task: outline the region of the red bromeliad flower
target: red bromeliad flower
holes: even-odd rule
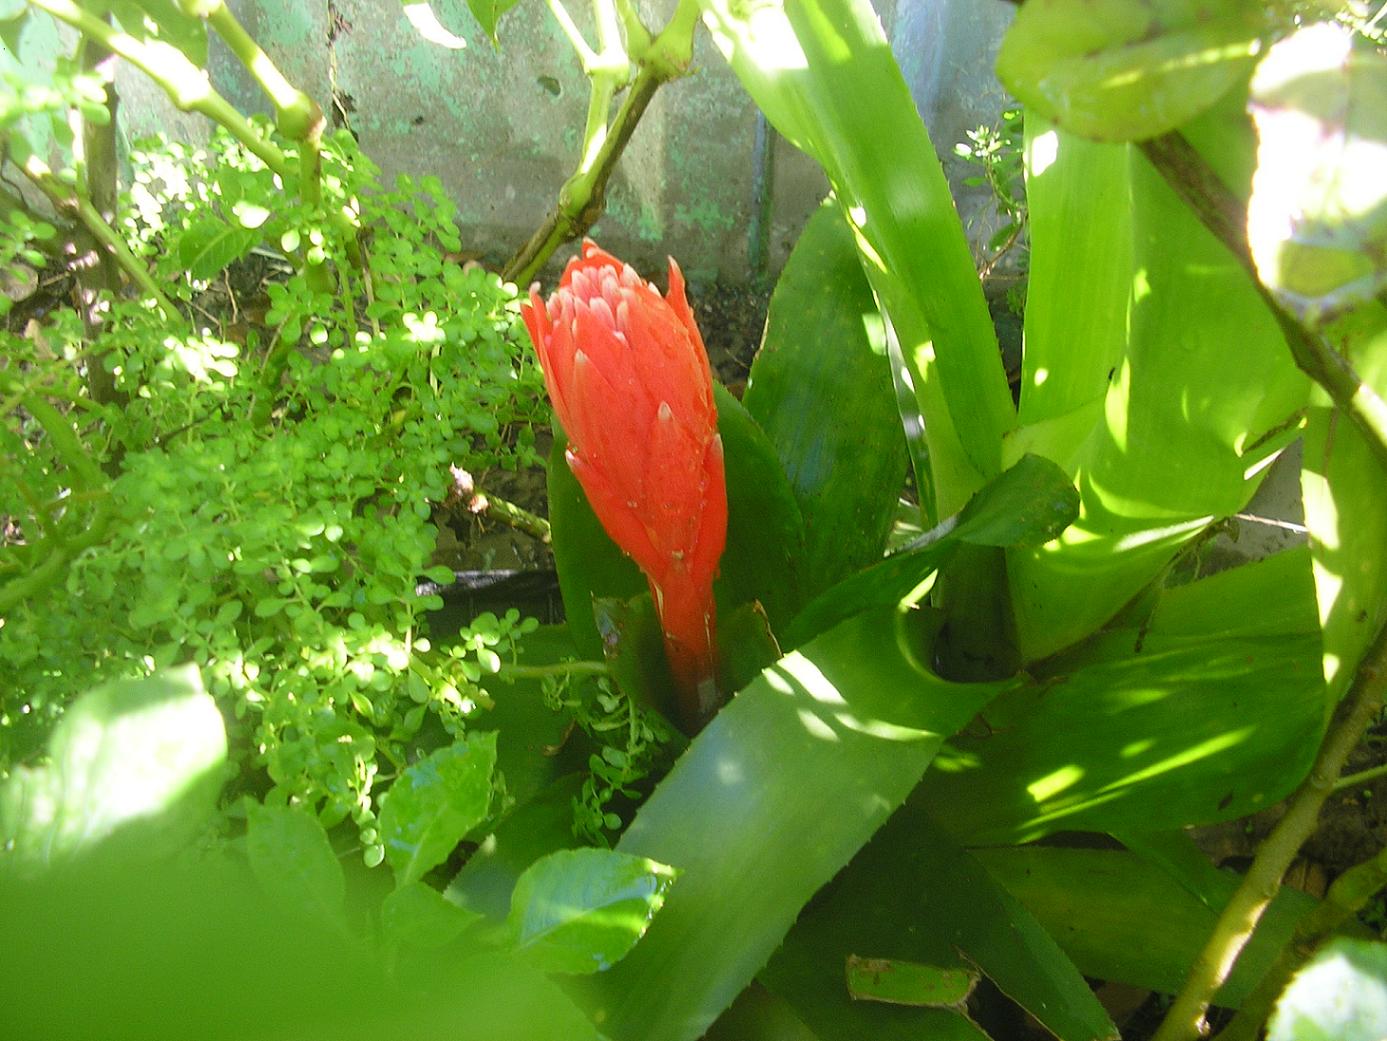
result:
[[[651,589],[686,723],[696,726],[713,709],[713,678],[716,656],[712,583],[726,538],[727,504],[722,448],[707,354],[686,297],[681,272],[671,257],[668,294],[664,298],[634,270],[586,240],[579,258],[570,261],[547,307],[533,290],[523,316],[541,363],[552,404],[569,440],[566,459],[608,535],[643,570]]]

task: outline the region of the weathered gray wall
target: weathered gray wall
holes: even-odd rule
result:
[[[450,51],[422,39],[405,19],[399,0],[336,0],[307,3],[278,0],[233,0],[238,16],[292,80],[331,112],[339,106],[388,180],[398,173],[438,175],[456,202],[471,248],[497,258],[514,247],[539,223],[577,157],[588,91],[576,57],[549,14],[534,0],[503,20],[499,50],[486,40],[461,0],[436,0],[434,8],[446,26],[469,41],[466,50]],[[593,232],[606,244],[647,266],[676,251],[692,278],[743,277],[751,271],[758,179],[768,172],[753,159],[757,112],[707,37],[699,33],[694,74],[660,90],[640,124],[608,191],[608,212]],[[957,173],[951,150],[966,128],[995,118],[1002,98],[991,74],[993,54],[1010,9],[998,0],[906,0],[898,13],[893,0],[879,0],[881,13],[895,37],[897,53],[947,166]],[[826,183],[814,163],[777,139],[769,172],[768,268],[778,270],[804,221],[823,195]],[[128,136],[159,128],[185,137],[198,135],[197,119],[173,114],[139,74],[127,69],[120,81]],[[211,68],[214,84],[245,111],[268,111],[267,102],[225,49],[214,44]],[[990,209],[984,193],[964,193],[964,216],[985,229]],[[673,0],[646,0],[646,24],[660,26],[673,8]],[[573,3],[575,18],[586,5]]]

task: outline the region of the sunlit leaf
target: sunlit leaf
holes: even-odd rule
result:
[[[906,446],[893,398],[884,328],[871,289],[862,273],[851,231],[835,202],[822,205],[804,229],[778,281],[770,306],[765,337],[751,368],[743,403],[769,437],[787,474],[805,522],[805,552],[799,571],[804,594],[811,597],[859,567],[880,559],[906,468]]]
[[[1309,381],[1295,368],[1277,325],[1246,272],[1144,160],[1123,155],[1128,145],[1090,145],[1050,130],[1031,142],[1032,177],[1045,187],[1032,199],[1036,226],[1051,230],[1035,243],[1033,264],[1048,275],[1049,294],[1028,293],[1026,370],[1022,390],[1022,415],[1035,417],[1009,440],[1008,454],[1027,450],[1047,455],[1074,475],[1082,500],[1080,516],[1059,540],[1036,550],[1009,550],[1008,567],[1018,641],[1025,660],[1041,659],[1092,633],[1157,577],[1177,552],[1218,519],[1240,511],[1276,456],[1298,433],[1293,416],[1305,403]],[[1081,191],[1093,193],[1091,206],[1078,205]]]
[[[190,664],[141,679],[118,680],[84,693],[69,706],[51,736],[45,765],[17,769],[0,791],[0,848],[27,865],[48,864],[97,847],[116,837],[149,853],[176,847],[194,830],[203,826],[212,809],[226,753],[225,725],[213,700],[204,690],[198,669]]]
[[[1031,915],[968,854],[943,834],[912,798],[838,877],[832,894],[807,911],[760,978],[821,1033],[837,1036],[831,1025],[856,1020],[856,1037],[932,1037],[942,1019],[937,1013],[898,1011],[892,1018],[848,1004],[849,995],[839,985],[844,957],[855,954],[886,954],[952,979],[982,973],[1062,1041],[1092,1041],[1116,1039],[1116,1029],[1081,975]],[[906,1000],[895,988],[910,986],[910,977],[928,985],[931,976],[908,968],[904,980],[892,984],[889,970],[870,982],[876,988],[892,988],[874,1000],[937,1006],[957,1002]]]
[[[1218,3],[1169,0],[1031,0],[1019,9],[996,60],[998,77],[1026,105],[1078,135],[1103,140],[1132,140],[1155,136],[1175,128],[1209,106],[1251,67],[1262,25],[1261,4],[1246,0],[1224,0]]]
[[[247,809],[247,856],[253,871],[264,889],[287,910],[317,914],[329,921],[340,920],[345,898],[346,886],[344,873],[321,824],[306,810],[287,806],[279,807],[250,804]]]
[[[1346,690],[1367,647],[1387,618],[1387,559],[1380,550],[1387,541],[1387,489],[1379,454],[1373,451],[1363,433],[1317,391],[1309,411],[1301,478],[1323,637],[1325,678],[1335,699]],[[1337,341],[1348,346],[1360,378],[1379,395],[1387,391],[1387,308],[1373,302],[1331,327]]]
[[[554,852],[537,861],[521,875],[514,889],[508,922],[510,941],[516,951],[547,971],[570,974],[586,974],[605,971],[621,960],[645,933],[677,876],[677,871],[651,860],[610,850],[585,848]]]
[[[1304,320],[1312,324],[1372,297],[1387,285],[1387,56],[1370,48],[1355,48],[1352,34],[1342,26],[1322,24],[1303,29],[1275,45],[1259,64],[1251,85],[1251,108],[1258,132],[1258,164],[1248,208],[1248,240],[1262,281]]]
[[[392,891],[385,898],[381,907],[381,921],[387,939],[396,944],[431,949],[449,944],[480,919],[480,915],[445,899],[441,893],[422,882],[413,882]]]
[[[843,866],[918,781],[945,735],[954,731],[1003,687],[999,684],[953,685],[934,676],[922,662],[930,657],[928,639],[890,609],[848,621],[767,669],[715,717],[639,811],[617,849],[674,866],[682,873],[648,934],[619,965],[595,978],[588,1003],[615,1041],[697,1038],[745,986],[781,940],[808,898]]]
[[[1332,941],[1314,955],[1283,993],[1268,1026],[1267,1041],[1376,1041],[1387,1035],[1387,944],[1342,938]]]
[[[865,0],[823,0],[783,5],[701,0],[707,24],[740,80],[777,129],[822,164],[857,241],[863,267],[887,318],[887,336],[895,335],[924,417],[939,513],[950,515],[987,479],[1001,471],[1000,438],[1014,424],[1014,414],[991,320],[942,168],[873,9]]]
[[[993,702],[973,730],[952,740],[922,790],[933,816],[965,844],[1028,841],[1059,830],[1122,831],[1169,828],[1234,818],[1275,803],[1300,781],[1313,759],[1326,714],[1326,696],[1319,672],[1320,644],[1317,636],[1153,638],[1129,629],[1091,652],[1056,662],[1051,672]]]
[[[414,882],[445,859],[468,832],[485,818],[490,806],[493,768],[496,760],[496,732],[470,733],[468,737],[438,750],[406,768],[393,783],[380,811],[380,832],[387,859],[394,871],[399,886]]]
[[[1178,991],[1213,928],[1218,913],[1238,883],[1237,876],[1205,864],[1202,886],[1215,895],[1212,909],[1166,872],[1126,851],[1030,846],[974,850],[972,855],[1036,917],[1086,976],[1174,993]],[[1283,887],[1218,995],[1218,1004],[1235,1006],[1257,982],[1289,939],[1298,919],[1315,904],[1312,897]]]

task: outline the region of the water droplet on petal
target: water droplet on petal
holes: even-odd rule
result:
[[[661,401],[657,414],[660,421],[665,422],[672,422],[674,418],[672,410],[667,402]]]

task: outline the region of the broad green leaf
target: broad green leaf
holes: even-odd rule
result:
[[[1014,414],[994,331],[965,236],[938,159],[873,10],[865,0],[807,0],[803,3],[748,5],[721,0],[699,0],[713,36],[745,87],[778,130],[822,165],[857,239],[863,266],[908,368],[926,425],[939,516],[954,513],[977,487],[1001,470],[1001,437],[1014,424]]]
[[[1046,399],[1041,370],[1061,372],[1069,346],[1095,333],[1109,346],[1080,358],[1089,374],[1040,406],[1039,420],[1060,426],[1076,415],[1081,428],[1091,421],[1084,394],[1106,382],[1093,426],[1083,430],[1019,431],[1008,451],[1042,451],[1073,473],[1083,501],[1080,516],[1058,541],[1036,550],[1010,550],[1008,566],[1019,644],[1026,660],[1042,659],[1094,632],[1162,572],[1174,554],[1215,520],[1238,512],[1252,494],[1272,459],[1297,433],[1290,418],[1305,404],[1308,382],[1295,368],[1274,319],[1236,259],[1207,231],[1145,161],[1111,162],[1111,150],[1128,146],[1081,146],[1073,162],[1064,161],[1070,140],[1058,135],[1052,143],[1059,165],[1045,175],[1082,180],[1087,170],[1100,178],[1102,204],[1088,217],[1070,208],[1074,220],[1108,220],[1123,204],[1132,208],[1130,253],[1103,233],[1091,240],[1080,223],[1073,232],[1081,248],[1067,282],[1052,282],[1056,295],[1098,279],[1109,316],[1098,324],[1083,317],[1085,308],[1029,295],[1027,322],[1036,314],[1039,357],[1028,362],[1022,412],[1033,389]],[[1124,263],[1127,300],[1125,307],[1126,351],[1120,361],[1112,361],[1121,287],[1104,265]],[[1034,205],[1065,205],[1066,190],[1041,192]],[[1065,256],[1065,243],[1057,237],[1050,244]]]
[[[214,852],[177,865],[94,857],[32,880],[0,873],[0,918],[5,924],[5,972],[0,974],[0,1018],[5,1036],[42,1041],[100,1038],[104,1041],[305,1041],[377,1041],[381,1038],[455,1038],[461,1041],[601,1041],[602,1035],[542,972],[502,952],[461,957],[432,957],[425,970],[396,974],[371,946],[321,922],[285,912],[265,895],[244,864]]]
[[[1213,929],[1217,914],[1162,869],[1124,851],[1030,846],[974,850],[974,857],[1036,917],[1086,976],[1174,993],[1181,987],[1192,963]],[[1236,1006],[1260,978],[1289,939],[1299,918],[1315,905],[1312,898],[1293,890],[1281,889],[1217,998],[1220,1005]],[[1216,895],[1215,908],[1224,906],[1238,883],[1237,876],[1206,864],[1204,886]]]
[[[315,914],[328,921],[342,921],[346,889],[344,873],[321,824],[307,810],[286,806],[277,807],[250,804],[247,809],[247,855],[253,872],[263,888],[287,910]]]
[[[1273,804],[1296,785],[1310,765],[1324,726],[1326,698],[1319,672],[1320,644],[1315,636],[1144,639],[1138,631],[1128,631],[1125,647],[1118,638],[1055,664],[1055,670],[993,702],[973,730],[952,740],[922,789],[931,814],[965,845],[1028,841],[1059,830],[1133,831],[1165,829],[1234,818]]]
[[[1171,131],[1209,106],[1251,68],[1263,26],[1261,4],[1246,0],[1223,0],[1218,4],[1175,0],[1032,0],[1019,10],[996,59],[998,77],[1012,94],[1039,113],[1080,136],[1110,141],[1143,139]]]
[[[1302,485],[1323,637],[1324,675],[1334,701],[1346,690],[1368,645],[1387,619],[1387,562],[1381,550],[1387,542],[1387,486],[1379,459],[1357,427],[1328,405],[1328,398],[1318,389],[1308,413],[1302,473]],[[1348,346],[1360,378],[1380,395],[1387,391],[1387,308],[1374,302],[1334,326],[1335,340]]]
[[[1318,635],[1319,627],[1309,547],[1301,546],[1218,573],[1201,580],[1163,590],[1147,625],[1148,632],[1156,635],[1197,636],[1217,633],[1225,635]]]
[[[1281,997],[1268,1025],[1267,1041],[1377,1041],[1387,1035],[1387,943],[1340,938],[1333,940],[1316,953],[1294,978]]]
[[[1025,113],[1025,164],[1031,252],[1025,313],[1025,330],[1019,424],[1007,443],[1008,455],[1024,450],[1042,454],[1071,471],[1074,454],[1101,418],[1109,385],[1126,352],[1132,277],[1133,215],[1130,181],[1131,148],[1090,143],[1056,128],[1037,113]]]
[[[413,882],[389,892],[382,903],[381,918],[386,939],[395,944],[424,949],[434,949],[449,944],[480,919],[480,915],[448,900],[435,889],[421,882]]]
[[[1077,496],[1071,484],[1054,464],[1035,456],[1026,456],[978,492],[961,512],[906,548],[838,583],[807,605],[785,632],[784,646],[793,647],[849,617],[869,609],[897,604],[908,596],[947,560],[959,542],[980,546],[1036,545],[1054,538],[1074,517]]]
[[[761,604],[774,630],[787,625],[802,603],[799,576],[805,533],[803,518],[774,447],[744,406],[721,386],[714,384],[719,433],[723,442],[729,510],[727,543],[715,588],[720,612],[755,601]]]
[[[804,518],[806,546],[799,570],[804,595],[815,595],[855,570],[880,559],[905,477],[906,445],[895,405],[883,324],[871,290],[862,273],[852,235],[836,203],[826,201],[806,225],[778,281],[770,305],[765,336],[751,368],[743,403],[773,443]]]
[[[912,797],[837,879],[832,895],[809,910],[760,978],[789,1002],[812,1027],[831,1020],[830,1010],[843,1007],[843,994],[833,994],[845,955],[887,955],[944,971],[979,970],[1062,1041],[1116,1040],[1117,1030],[1087,984],[1054,941],[1015,898],[997,884],[975,860],[939,830]],[[859,1036],[876,1036],[865,1021],[858,1026]],[[915,1014],[923,1024],[931,1017]],[[916,1036],[930,1036],[921,1028]]]
[[[206,821],[213,808],[227,749],[223,721],[195,666],[186,665],[140,679],[118,680],[87,691],[69,705],[49,740],[48,761],[39,767],[17,769],[0,791],[0,852],[0,866],[9,857],[34,867],[57,863],[116,838],[147,853],[176,849]]]
[[[261,238],[259,231],[227,223],[209,216],[181,236],[178,241],[179,261],[195,279],[206,280],[213,278],[233,262],[246,254]]]
[[[203,19],[185,13],[174,0],[109,0],[109,7],[126,33],[142,41],[159,40],[178,48],[195,66],[206,68],[208,47],[206,23]]]
[[[555,851],[577,847],[581,844],[574,834],[574,802],[582,788],[582,775],[575,773],[561,777],[505,818],[472,855],[446,890],[446,898],[464,908],[496,920],[505,919],[511,905],[511,896],[518,878],[531,864]]]
[[[421,37],[428,41],[450,49],[462,49],[466,47],[466,40],[455,35],[443,26],[427,0],[402,0],[404,15]],[[476,13],[477,4],[469,0],[469,7]],[[494,36],[494,19],[488,32]],[[497,19],[502,11],[498,10],[496,14]],[[482,17],[478,14],[478,20],[482,22]]]
[[[588,974],[607,970],[624,958],[646,931],[679,872],[653,860],[610,850],[584,848],[551,853],[533,864],[517,879],[507,923],[512,948],[546,971],[569,974]]]
[[[825,1041],[801,1022],[788,1004],[759,985],[751,984],[715,1023],[705,1036],[704,1041]]]
[[[419,880],[427,872],[444,861],[468,831],[485,819],[490,807],[497,738],[496,732],[472,733],[466,738],[439,749],[405,769],[395,781],[384,799],[380,815],[380,832],[387,859],[394,871],[398,887]]]
[[[999,684],[961,685],[942,681],[928,670],[931,637],[912,625],[912,618],[887,609],[849,620],[768,668],[713,719],[639,811],[617,849],[675,866],[682,874],[644,940],[614,970],[593,978],[588,1003],[614,1041],[696,1039],[748,983],[783,937],[806,902],[855,853],[915,785],[943,740],[1004,687]]]
[[[1251,86],[1251,108],[1258,132],[1258,165],[1248,209],[1248,239],[1261,281],[1307,324],[1318,325],[1323,318],[1370,299],[1387,285],[1387,55],[1369,48],[1355,48],[1353,35],[1344,25],[1320,24],[1299,31],[1272,47],[1259,64]]]
[[[962,1008],[981,977],[976,970],[940,967],[896,959],[866,958],[849,955],[846,965],[847,984],[850,998],[913,1007],[936,1008]]]

